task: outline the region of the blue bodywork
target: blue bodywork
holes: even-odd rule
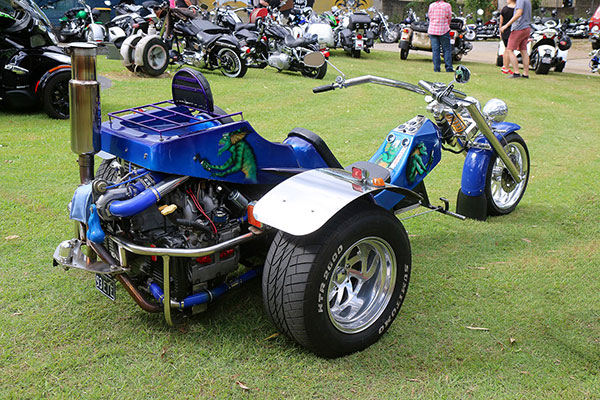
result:
[[[461,186],[461,190],[465,195],[473,197],[479,196],[484,193],[486,175],[491,157],[494,154],[492,150],[486,150],[473,148],[467,153],[463,168]],[[501,144],[505,136],[520,129],[520,126],[514,123],[506,122],[492,123],[492,129]],[[487,140],[484,136],[479,136],[474,142],[481,143],[489,144]]]
[[[182,105],[174,105],[170,108],[147,111],[142,114],[133,112],[118,119],[114,118],[102,124],[101,134],[94,141],[97,151],[102,150],[131,162],[151,171],[245,184],[277,184],[293,173],[308,169],[329,167],[312,144],[300,137],[290,136],[281,143],[275,143],[265,140],[245,120],[229,122],[223,119],[215,119],[213,115],[195,113]],[[424,116],[418,116],[388,132],[381,146],[369,161],[391,170],[389,183],[412,190],[441,160],[441,146],[439,128]],[[214,170],[208,170],[203,167],[203,161],[216,165],[224,165],[235,155],[233,150],[222,150],[224,138],[240,133],[244,141],[251,150],[256,166],[256,178],[240,170],[216,177]],[[375,195],[376,202],[389,210],[404,197],[386,190]],[[195,123],[176,129],[163,129],[172,122],[178,124]],[[196,123],[204,117],[206,122]],[[174,116],[171,111],[178,112]]]
[[[255,183],[274,184],[282,181],[286,176],[273,170],[295,170],[328,167],[311,144],[298,138],[289,138],[283,143],[273,143],[262,138],[247,121],[221,122],[208,114],[203,115],[193,114],[188,107],[179,105],[168,108],[183,114],[189,114],[189,118],[179,115],[171,116],[165,111],[155,111],[146,112],[142,115],[130,114],[121,119],[116,119],[103,123],[99,139],[94,141],[98,146],[95,150],[102,150],[152,171],[209,179],[215,179],[233,183]],[[257,172],[255,180],[250,178],[241,170],[222,176],[216,177],[213,171],[206,170],[200,163],[204,160],[213,165],[224,165],[234,154],[228,150],[220,152],[220,142],[225,135],[237,133],[245,134],[243,140],[252,151]],[[168,123],[158,117],[182,124],[205,117],[207,122],[194,124],[175,129],[163,130]],[[146,128],[134,123],[143,123]]]

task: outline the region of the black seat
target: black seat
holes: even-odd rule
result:
[[[309,130],[302,128],[297,127],[293,129],[288,133],[288,137],[298,137],[303,139],[312,145],[316,150],[321,157],[329,167],[334,168],[342,168],[341,164],[338,161],[322,138],[321,138],[315,133]]]
[[[411,27],[414,31],[427,33],[429,23],[427,22],[429,21],[416,21],[418,22],[413,22],[411,23]]]
[[[304,37],[294,38],[294,37],[290,35],[285,37],[285,44],[288,46],[293,48],[307,46],[305,45],[309,44],[313,42],[311,40]]]
[[[344,169],[352,173],[352,168],[355,167],[363,170],[367,170],[369,174],[369,178],[381,178],[385,183],[390,181],[390,170],[377,164],[366,161],[357,161],[350,165]]]
[[[256,31],[257,29],[256,24],[254,23],[236,23],[235,26],[234,30],[237,31],[241,31],[239,30],[246,29],[252,31]]]

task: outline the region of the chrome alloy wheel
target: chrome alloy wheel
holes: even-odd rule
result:
[[[394,291],[396,280],[396,257],[390,245],[383,239],[376,237],[366,237],[356,242],[341,256],[332,271],[328,287],[327,307],[330,319],[334,326],[343,333],[354,334],[362,331],[368,328],[379,318],[386,308]]]
[[[519,183],[516,182],[506,168],[504,162],[498,157],[496,157],[491,176],[491,190],[492,198],[496,206],[500,209],[510,209],[519,199],[526,186],[526,180],[524,179]],[[519,172],[520,176],[525,177],[528,173],[528,156],[524,147],[519,142],[510,142],[503,148]]]

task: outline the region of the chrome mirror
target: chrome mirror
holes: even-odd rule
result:
[[[318,51],[314,51],[316,52],[311,52],[305,55],[303,59],[304,64],[307,66],[317,68],[321,67],[325,62],[325,58],[323,54]]]
[[[468,68],[464,66],[460,65],[456,67],[455,72],[455,79],[454,77],[455,82],[463,84],[468,82],[470,79],[470,72]]]

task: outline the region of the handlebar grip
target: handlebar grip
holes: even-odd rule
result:
[[[326,85],[315,87],[312,89],[313,93],[319,93],[327,91],[334,90],[335,88],[336,87],[332,84],[328,85]]]

